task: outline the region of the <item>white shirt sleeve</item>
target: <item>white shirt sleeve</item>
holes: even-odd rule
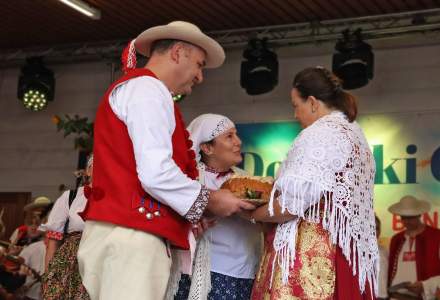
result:
[[[436,277],[432,277],[424,281],[422,281],[424,291],[423,295],[423,299],[426,300],[432,300],[436,299],[436,294],[438,289],[440,289],[440,276],[434,276]]]
[[[85,207],[87,203],[87,199],[84,194],[84,187],[82,186],[78,188],[76,196],[72,202],[71,205],[69,209],[69,224],[67,232],[69,233],[77,231],[83,231],[84,227],[85,224],[83,219],[78,215],[78,213],[83,212]]]
[[[67,190],[57,199],[49,215],[47,223],[42,225],[46,231],[52,231],[56,232],[63,233],[65,224],[68,217],[69,209],[69,190]]]
[[[109,99],[111,108],[118,118],[126,124],[133,145],[138,177],[145,191],[157,200],[169,206],[178,213],[183,216],[187,213],[200,193],[201,185],[196,180],[192,180],[181,171],[172,158],[173,151],[172,138],[175,127],[174,107],[171,95],[163,83],[152,77],[143,76],[132,79],[116,87],[112,92]]]
[[[26,247],[25,246],[21,252],[20,252],[19,256],[23,258],[25,263],[25,264],[30,265],[30,262],[34,248],[31,244]]]

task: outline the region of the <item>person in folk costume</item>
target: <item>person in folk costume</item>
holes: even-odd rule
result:
[[[247,216],[257,221],[278,223],[273,231],[267,235],[265,249],[253,288],[252,299],[337,299],[342,300],[373,299],[377,289],[377,279],[379,258],[375,227],[375,218],[373,208],[373,188],[375,173],[375,164],[374,159],[361,128],[355,121],[357,110],[355,99],[352,95],[342,89],[341,81],[333,74],[323,67],[305,68],[294,77],[291,99],[296,119],[304,129],[294,141],[278,172],[269,204],[257,209]]]
[[[184,273],[177,287],[177,281],[181,272],[176,272],[176,284],[170,285],[169,296],[165,299],[186,300],[208,299],[212,300],[228,298],[229,299],[245,300],[250,298],[253,282],[261,253],[261,232],[260,227],[235,215],[229,217],[216,220],[214,226],[212,226],[199,237],[194,267],[190,261],[189,267],[179,269]],[[227,117],[216,114],[203,114],[194,119],[187,128],[190,134],[198,164],[199,176],[199,181],[207,187],[214,190],[220,189],[223,183],[233,175],[247,175],[246,171],[234,167],[242,161],[241,148],[241,141],[237,135],[235,124]]]
[[[87,198],[90,192],[90,187],[93,175],[93,156],[91,155],[87,162],[86,169],[79,172],[82,185],[77,190],[65,191],[57,200],[49,216],[47,223],[41,225],[46,229],[47,248],[44,265],[45,271],[42,282],[42,295],[45,300],[65,299],[76,300],[90,299],[83,285],[79,272],[78,265],[77,254],[82,232],[84,228],[84,222],[79,214],[83,211],[87,203]]]
[[[43,220],[42,214],[50,210],[53,204],[50,199],[44,196],[39,196],[34,199],[34,201],[26,205],[23,209],[25,213],[25,224],[15,229],[10,238],[11,244],[22,247],[38,241],[42,239],[42,233],[37,230],[39,226]],[[18,249],[14,252],[18,253],[21,249]]]
[[[415,292],[422,297],[424,294],[426,299],[433,299],[436,290],[435,285],[435,280],[428,280],[431,278],[440,275],[440,230],[424,224],[421,220],[421,215],[430,211],[430,203],[408,195],[401,198],[399,202],[392,205],[388,209],[392,214],[400,216],[405,228],[404,230],[396,234],[391,238],[389,256],[388,283],[390,287],[400,283],[407,282],[412,282],[413,284],[408,286],[409,290]],[[426,296],[424,292],[426,286]]]
[[[220,67],[225,59],[224,51],[218,43],[200,31],[199,27],[187,22],[175,21],[166,25],[153,27],[145,31],[129,44],[123,54],[123,67],[125,74],[108,89],[98,108],[94,125],[94,179],[90,198],[82,215],[86,222],[78,254],[79,265],[84,284],[92,300],[99,299],[162,299],[165,294],[171,267],[170,247],[189,250],[191,225],[200,222],[205,211],[218,216],[228,216],[244,209],[255,208],[226,190],[211,191],[196,180],[198,174],[194,152],[178,106],[173,102],[172,95],[190,94],[194,86],[203,81],[203,69]],[[135,68],[136,51],[149,58],[145,68]]]
[[[39,294],[38,285],[34,285],[32,291],[26,290],[30,280],[34,281],[34,277],[27,277],[25,271],[22,272],[20,265],[22,262],[32,260],[30,264],[38,269],[38,272],[43,272],[44,268],[40,271],[38,260],[42,257],[41,253],[45,247],[43,240],[44,234],[40,227],[41,222],[46,219],[47,215],[51,209],[53,204],[48,197],[36,197],[35,200],[24,207],[25,215],[24,225],[17,228],[11,236],[11,242],[8,247],[6,253],[13,256],[20,256],[19,260],[13,259],[6,259],[0,263],[0,283],[8,292],[13,293],[18,298],[24,295],[27,291],[30,295],[34,296]]]

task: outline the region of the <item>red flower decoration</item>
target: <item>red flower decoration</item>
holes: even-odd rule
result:
[[[196,156],[194,151],[191,149],[189,150],[188,151],[189,157],[193,160],[194,160]]]
[[[91,201],[97,201],[102,199],[103,198],[105,194],[104,190],[98,187],[94,187],[86,186],[84,188],[84,194],[87,199]]]

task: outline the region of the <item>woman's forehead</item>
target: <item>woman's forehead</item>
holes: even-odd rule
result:
[[[291,92],[291,96],[295,99],[295,98],[299,99],[297,98],[301,98],[301,96],[297,88],[292,88]]]

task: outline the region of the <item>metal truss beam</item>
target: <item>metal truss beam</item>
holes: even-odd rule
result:
[[[380,38],[384,38],[392,36],[436,31],[440,31],[440,9],[432,9],[428,10],[416,11],[402,13],[371,16],[355,18],[343,19],[286,25],[261,27],[210,32],[212,36],[226,48],[242,47],[246,45],[250,37],[267,38],[269,43],[281,46],[335,41],[341,37],[344,30],[361,28],[363,35],[366,40]]]
[[[226,49],[243,48],[247,43],[249,39],[255,37],[268,39],[269,45],[277,47],[335,41],[342,37],[342,32],[346,29],[356,29],[361,28],[365,40],[389,38],[404,35],[422,33],[433,33],[440,39],[440,9],[431,9],[400,13],[352,18],[274,26],[257,27],[231,30],[213,31],[208,34],[221,43]],[[37,56],[44,56],[47,63],[70,63],[82,61],[94,61],[103,60],[114,61],[119,58],[121,52],[128,41],[119,40],[95,43],[68,45],[48,47],[41,49],[20,49],[0,52],[0,68],[15,66],[22,63],[26,57]]]

